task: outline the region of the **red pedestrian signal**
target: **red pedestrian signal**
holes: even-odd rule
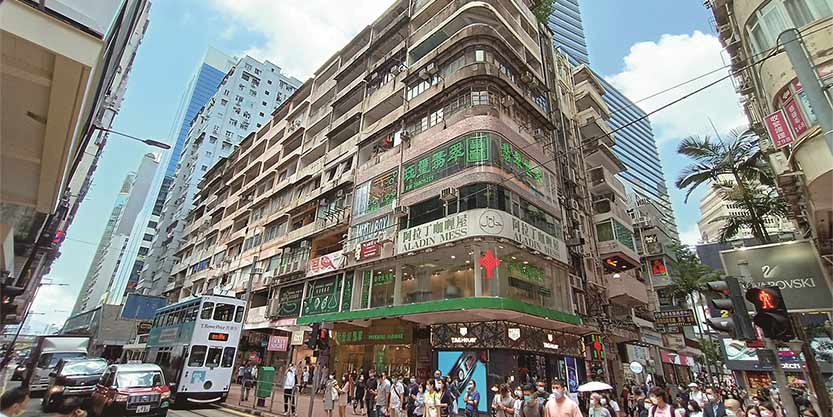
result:
[[[746,298],[749,302],[753,303],[756,309],[756,313],[753,322],[762,329],[765,337],[772,339],[786,341],[792,340],[794,334],[786,306],[781,291],[778,287],[770,286],[769,287],[753,288],[748,289],[746,293]]]

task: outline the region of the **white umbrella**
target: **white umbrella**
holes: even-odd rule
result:
[[[592,381],[579,386],[578,391],[581,392],[591,392],[600,391],[613,390],[612,386],[602,382],[596,381]]]

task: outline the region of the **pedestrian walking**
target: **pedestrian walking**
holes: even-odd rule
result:
[[[704,407],[704,417],[727,417],[726,409],[721,398],[719,390],[710,387],[706,389],[706,394],[707,402]]]
[[[760,417],[776,417],[777,413],[776,414],[776,409],[772,402],[763,402],[758,405],[759,413]]]
[[[477,417],[478,412],[478,408],[480,400],[480,394],[477,390],[476,384],[474,380],[470,380],[463,398],[465,405],[465,411],[466,417]]]
[[[296,415],[296,407],[294,393],[296,382],[297,369],[291,363],[284,375],[283,390],[284,412],[284,416],[292,415],[292,416]]]
[[[338,400],[339,394],[334,374],[330,373],[325,383],[324,382],[323,408],[327,417],[332,417],[332,413],[335,404]]]
[[[238,367],[237,374],[237,378],[236,380],[238,384],[242,384],[243,376],[245,367],[242,365]]]
[[[736,398],[724,399],[724,405],[726,412],[727,416],[732,417],[746,417],[744,411],[740,402]]]
[[[544,413],[544,417],[582,417],[582,414],[577,404],[567,397],[565,385],[562,381],[556,381],[551,384],[551,396],[545,405]]]
[[[689,395],[689,399],[697,402],[700,408],[704,407],[707,400],[706,396],[700,389],[699,385],[693,382],[688,385],[690,391]]]
[[[248,363],[244,369],[242,381],[243,381],[243,396],[242,401],[248,401],[249,396],[253,383],[252,366]]]
[[[590,397],[590,405],[588,409],[588,417],[613,417],[610,412],[606,405],[607,404],[602,404],[603,397],[597,393],[593,393]]]
[[[513,417],[521,417],[521,411],[523,404],[524,396],[523,391],[520,387],[516,387],[513,393],[515,400],[513,407]]]
[[[406,391],[403,383],[401,377],[395,376],[390,390],[389,407],[389,413],[391,417],[404,417],[403,412],[406,406]]]
[[[416,381],[416,379],[412,376],[410,378],[407,395],[407,417],[415,417],[416,402],[419,394],[420,389],[420,385]]]
[[[668,402],[668,394],[662,387],[656,386],[651,389],[649,397],[651,404],[652,404],[648,412],[648,417],[673,417],[673,411],[670,404]]]
[[[426,385],[426,390],[424,396],[424,417],[440,417],[441,397],[438,389],[441,385],[441,382],[434,379],[429,379]]]
[[[339,387],[339,392],[338,409],[339,417],[345,417],[345,413],[347,404],[352,400],[351,396],[352,388],[352,382],[350,378],[349,374],[344,374],[342,377],[341,383]]]
[[[688,410],[686,402],[683,398],[679,397],[674,401],[674,413],[675,417],[688,417]]]
[[[26,411],[27,405],[30,398],[30,394],[28,388],[20,386],[9,389],[0,396],[0,415],[12,417],[19,415]]]
[[[499,388],[498,393],[494,396],[492,406],[495,417],[514,417],[514,403],[515,399],[512,395],[508,384],[504,383]]]
[[[414,402],[414,406],[413,417],[424,417],[425,413],[425,398],[426,386],[421,384],[417,384],[415,397]]]
[[[365,398],[367,409],[367,413],[368,417],[384,417],[382,416],[377,416],[375,408],[376,404],[376,398],[378,385],[378,381],[375,375],[375,370],[371,369],[368,372],[368,377],[366,383]]]
[[[380,372],[377,384],[376,393],[375,416],[378,417],[389,416],[391,388],[392,388],[391,382],[386,378],[386,374],[384,372]]]
[[[527,385],[523,391],[523,401],[520,407],[520,417],[543,417],[543,406],[538,399],[535,394],[537,392],[537,388],[532,385]]]
[[[450,417],[452,412],[451,408],[454,407],[456,410],[456,400],[453,396],[449,389],[447,381],[450,380],[447,376],[445,380],[440,380],[438,386],[438,391],[440,398],[440,413],[441,417]]]
[[[446,375],[443,385],[444,389],[447,394],[447,398],[444,398],[445,409],[448,416],[455,417],[459,414],[458,401],[461,395],[459,388],[459,380],[457,376],[451,377]]]
[[[353,415],[365,415],[365,397],[366,385],[365,377],[363,373],[359,373],[354,392],[353,405]]]
[[[309,379],[310,381],[310,376],[309,367],[307,366],[302,366],[299,362],[299,369],[302,369],[300,389],[304,391],[307,387]]]

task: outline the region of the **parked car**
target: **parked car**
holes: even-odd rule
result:
[[[92,394],[89,410],[93,416],[127,416],[140,415],[144,417],[166,417],[169,406],[171,391],[164,378],[161,368],[155,364],[119,364],[108,366]]]
[[[106,360],[99,358],[95,359],[74,358],[70,359],[61,359],[49,376],[49,385],[42,399],[41,409],[45,412],[50,412],[66,398],[75,397],[85,400],[90,398],[108,364]]]

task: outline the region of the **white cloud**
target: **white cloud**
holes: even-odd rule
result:
[[[309,77],[335,53],[342,48],[361,30],[377,18],[393,3],[389,0],[357,0],[343,1],[321,0],[213,0],[213,5],[226,17],[245,30],[261,34],[264,41],[242,52],[258,59],[267,59],[284,69],[290,75],[303,80]]]
[[[50,325],[54,324],[61,328],[66,320],[75,304],[75,291],[66,286],[52,285],[45,283],[39,289],[37,297],[31,306],[29,318],[26,322],[26,327],[23,331],[42,332]],[[51,279],[50,282],[57,282],[57,279]]]
[[[715,36],[696,31],[690,35],[662,35],[658,42],[641,42],[633,45],[624,60],[625,67],[622,72],[605,78],[632,100],[640,100],[655,93],[696,77],[725,65],[719,40]],[[651,120],[658,143],[681,139],[691,135],[713,135],[715,129],[722,133],[747,123],[731,81],[727,79],[651,116]],[[649,112],[729,74],[726,69],[637,104]]]
[[[697,223],[691,223],[679,233],[680,241],[683,245],[693,246],[698,244],[701,237],[699,229]]]

